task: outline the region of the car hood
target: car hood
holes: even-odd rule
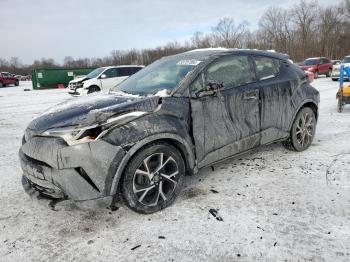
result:
[[[88,79],[85,75],[84,77],[80,77],[72,80],[68,83],[79,83],[89,79],[89,77]]]
[[[153,112],[158,106],[159,97],[155,96],[149,97],[145,97],[129,96],[117,94],[98,94],[96,95],[90,95],[85,97],[72,99],[53,107],[30,123],[28,129],[39,133],[54,128],[69,127],[67,126],[76,127],[82,127],[106,122],[107,118],[129,112],[138,111]]]

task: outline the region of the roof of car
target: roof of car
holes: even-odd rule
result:
[[[115,68],[128,67],[145,67],[142,65],[120,65],[116,66],[110,66],[102,67],[107,69],[111,68]]]
[[[305,60],[316,59],[322,59],[327,57],[311,57],[313,58],[308,58]]]
[[[200,61],[206,60],[213,56],[218,56],[234,54],[256,55],[257,56],[268,56],[273,57],[279,59],[289,59],[288,55],[280,53],[278,53],[272,50],[266,51],[250,49],[238,49],[218,48],[207,48],[203,49],[197,49],[178,54],[171,56],[174,57],[181,57],[185,59],[191,59],[202,60]]]

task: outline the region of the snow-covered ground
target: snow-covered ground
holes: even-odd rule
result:
[[[21,171],[17,155],[23,131],[31,119],[55,104],[70,98],[65,90],[24,91],[31,83],[23,83],[18,87],[0,88],[0,261],[229,261],[350,261],[350,105],[346,106],[342,114],[337,113],[335,95],[339,84],[325,78],[320,78],[313,83],[321,94],[320,114],[316,137],[310,149],[301,153],[291,152],[276,144],[258,149],[251,153],[215,166],[214,171],[210,168],[200,171],[198,175],[186,178],[186,187],[173,205],[161,212],[150,215],[137,214],[122,206],[117,212],[107,209],[105,203],[96,202],[79,204],[67,201],[54,205],[46,200],[39,201],[26,195],[21,186]],[[214,208],[223,221],[219,221],[210,212]]]

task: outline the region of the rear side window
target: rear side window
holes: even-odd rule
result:
[[[131,74],[133,74],[137,72],[143,68],[140,67],[134,67],[129,69],[131,69]]]
[[[329,60],[325,58],[323,60],[322,58],[322,63],[325,64],[330,63],[330,60]]]
[[[117,69],[118,71],[118,77],[129,76],[133,73],[132,72],[131,69],[133,68],[125,67],[124,68],[122,67]]]
[[[229,88],[244,85],[250,83],[254,81],[254,76],[249,62],[249,58],[246,56],[229,56],[221,59],[217,61],[210,65],[206,71],[205,76],[206,83],[212,81],[219,83],[223,83],[224,88]]]
[[[272,78],[277,76],[278,74],[279,76],[280,68],[280,64],[279,60],[271,58],[263,57],[254,57],[255,64],[256,66],[257,76],[259,80],[263,80]]]

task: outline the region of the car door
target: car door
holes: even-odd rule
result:
[[[325,58],[323,59],[324,63],[324,67],[325,73],[326,75],[330,70],[331,72],[332,65],[331,61],[329,59]]]
[[[104,91],[108,91],[116,85],[117,81],[117,68],[110,68],[102,73],[100,78],[101,84],[101,89]]]
[[[292,85],[296,85],[299,83],[294,83],[295,77],[296,76],[290,75],[289,66],[288,62],[269,57],[259,56],[254,56],[254,65],[255,63],[257,77],[259,81],[261,105],[261,144],[266,144],[283,138],[288,136],[288,130],[293,111],[291,107]]]
[[[192,129],[195,145],[196,155],[198,167],[202,167],[244,151],[259,145],[260,141],[259,91],[259,87],[255,79],[252,62],[248,56],[234,55],[222,57],[211,63],[197,78],[190,87],[191,98]],[[216,92],[208,91],[207,87],[213,83],[223,83],[223,88]]]
[[[6,84],[10,84],[9,78],[9,74],[8,73],[4,73],[3,76],[3,81],[4,79],[3,83]]]
[[[116,82],[115,86],[116,85],[123,81],[131,75],[133,74],[133,68],[129,67],[121,67],[117,69],[117,74],[118,78],[117,78]]]

